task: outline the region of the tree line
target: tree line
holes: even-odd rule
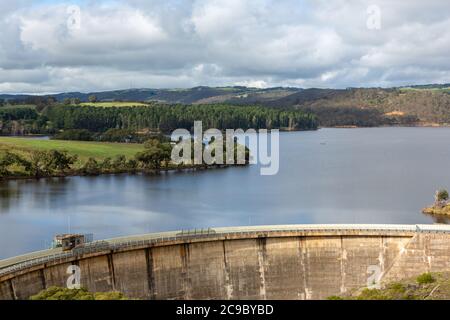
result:
[[[84,129],[94,132],[101,132],[112,128],[121,129],[128,129],[136,131],[149,128],[163,132],[169,132],[179,128],[191,130],[195,121],[203,121],[203,128],[215,128],[223,130],[240,128],[245,130],[250,128],[259,129],[267,129],[284,128],[292,130],[305,130],[317,128],[317,122],[314,115],[298,110],[283,110],[254,106],[206,105],[168,105],[154,104],[149,106],[123,107],[110,107],[106,108],[87,106],[64,106],[58,105],[46,109],[44,114],[56,129],[64,130],[69,129]]]
[[[178,128],[192,130],[195,121],[203,121],[203,128],[232,129],[270,129],[305,130],[316,129],[318,124],[315,116],[308,112],[300,110],[286,109],[287,110],[255,106],[205,105],[176,105],[154,104],[147,106],[121,107],[102,107],[58,104],[52,103],[47,105],[41,110],[29,106],[9,105],[5,107],[0,107],[0,135],[53,134],[68,130],[87,130],[83,132],[72,131],[67,134],[62,133],[61,137],[65,137],[71,140],[79,140],[83,135],[85,140],[112,141],[122,142],[127,139],[125,134],[118,138],[118,134],[126,132],[110,132],[102,138],[98,135],[94,136],[90,133],[104,133],[111,129],[126,130],[133,133],[130,141],[142,143],[148,136],[143,135],[137,136],[137,132],[152,131],[168,133]]]
[[[109,142],[126,143],[143,143],[147,141],[152,139],[156,139],[163,142],[169,142],[170,138],[162,134],[158,133],[143,133],[137,132],[133,130],[127,129],[109,129],[104,132],[92,132],[88,130],[84,129],[67,129],[56,134],[51,138],[57,140],[87,141]]]

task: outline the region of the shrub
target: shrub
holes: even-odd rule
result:
[[[367,288],[363,290],[357,298],[359,300],[391,300],[392,298],[385,294],[382,290],[378,289],[369,289]]]
[[[95,158],[90,157],[81,169],[84,174],[89,175],[98,175],[101,173],[101,169],[98,163],[95,159]]]
[[[432,273],[423,273],[423,274],[417,277],[416,279],[417,283],[422,284],[427,284],[435,282],[435,280],[431,274]]]
[[[87,289],[83,288],[77,289],[73,289],[63,288],[54,286],[42,291],[38,294],[30,297],[31,300],[124,300],[128,299],[121,293],[117,292],[108,292],[90,293]]]
[[[395,293],[402,294],[406,292],[406,289],[403,284],[396,282],[394,282],[388,286],[388,290],[389,290],[393,293]]]
[[[93,139],[93,135],[89,130],[81,129],[69,129],[55,135],[52,139],[59,140],[65,140],[84,141],[92,141]]]
[[[438,191],[437,194],[436,199],[437,197],[437,201],[447,201],[449,198],[449,194],[447,190],[443,189],[442,189]]]

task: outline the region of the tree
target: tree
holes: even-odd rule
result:
[[[59,140],[67,140],[86,141],[92,141],[93,139],[93,135],[89,130],[83,129],[69,129],[61,132],[52,137],[52,139]]]
[[[100,164],[100,168],[103,170],[101,171],[107,171],[112,169],[113,168],[112,163],[112,159],[109,157],[105,158]]]
[[[439,202],[448,201],[449,199],[449,194],[447,190],[443,189],[436,191],[436,201]]]
[[[145,149],[144,151],[139,153],[135,156],[136,160],[142,164],[144,168],[149,168],[158,170],[161,168],[161,164],[163,161],[167,167],[171,157],[171,145],[168,143],[162,143],[156,139],[152,139],[147,141],[144,145]]]
[[[138,163],[137,160],[133,159],[129,159],[126,164],[126,169],[131,171],[134,172],[136,171],[138,167]]]
[[[122,170],[126,169],[127,165],[127,160],[125,156],[123,155],[118,155],[113,159],[112,164],[112,166],[117,170]]]
[[[17,154],[8,151],[1,157],[0,158],[0,177],[4,177],[10,175],[9,167],[14,165],[15,166],[24,167],[26,171],[27,167],[28,169],[31,164],[27,161],[21,156]]]
[[[50,176],[56,172],[64,172],[71,169],[71,167],[78,159],[77,155],[71,155],[66,151],[51,150],[47,151],[32,151],[30,157],[30,161],[22,162],[26,169],[30,174],[36,178]]]
[[[50,163],[48,155],[45,151],[34,151],[31,153],[29,166],[27,167],[27,171],[29,171],[31,175],[35,177],[35,178],[39,178],[50,175],[51,171],[49,164]]]
[[[89,102],[93,103],[97,102],[97,97],[94,95],[90,95],[88,98]]]
[[[166,170],[169,166],[171,160],[172,152],[172,145],[169,143],[161,143],[160,142],[159,147],[161,150],[162,161],[163,161],[166,168]]]
[[[100,167],[98,163],[95,159],[91,157],[87,161],[81,169],[82,172],[87,175],[99,175],[101,172]]]
[[[58,100],[54,97],[52,96],[48,96],[50,97],[47,97],[47,102],[46,100],[47,105],[54,105],[57,101]]]
[[[70,155],[67,151],[49,150],[46,155],[48,163],[47,165],[50,171],[51,170],[56,170],[54,171],[64,172],[65,170],[69,170],[73,164],[77,161],[78,157],[77,155]]]

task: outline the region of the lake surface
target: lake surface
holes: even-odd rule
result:
[[[0,183],[0,259],[48,247],[55,234],[68,232],[93,233],[95,240],[133,234],[184,229],[248,225],[320,223],[391,223],[405,224],[447,222],[446,218],[435,218],[421,214],[421,209],[432,202],[435,189],[450,186],[450,128],[372,128],[367,129],[322,129],[318,131],[286,133],[280,134],[280,172],[274,176],[261,176],[259,166],[210,170],[199,172],[169,173],[156,176],[128,175],[59,178],[34,181],[12,181]]]

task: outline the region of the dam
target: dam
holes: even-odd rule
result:
[[[442,225],[285,225],[273,226],[222,228],[185,232],[168,232],[134,236],[94,242],[67,252],[57,249],[46,250],[0,261],[0,300],[17,300],[26,299],[51,286],[65,287],[70,276],[67,272],[77,266],[81,286],[93,292],[120,291],[130,298],[151,299],[324,299],[332,295],[342,294],[366,286],[371,283],[383,283],[416,276],[425,272],[435,272],[450,271],[450,226]]]

